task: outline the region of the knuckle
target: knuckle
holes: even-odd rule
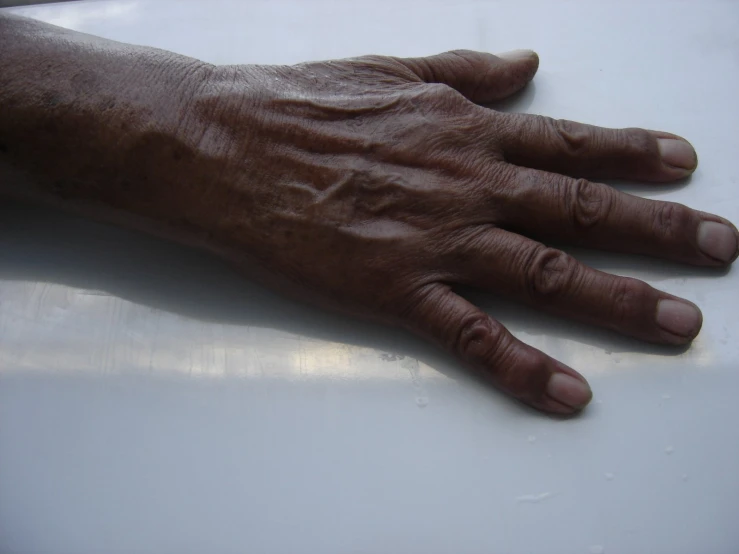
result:
[[[684,205],[670,202],[659,202],[655,204],[655,211],[653,219],[654,231],[658,236],[668,240],[677,238],[681,230],[689,228],[692,217],[692,211]]]
[[[537,396],[536,391],[543,391],[548,375],[546,357],[543,353],[527,348],[517,348],[515,341],[510,340],[506,330],[501,324],[483,314],[472,314],[462,324],[456,343],[456,352],[464,360],[482,370],[484,375],[503,390],[519,398],[533,397]]]
[[[568,292],[573,286],[577,272],[577,262],[564,252],[551,248],[543,247],[536,250],[527,262],[525,274],[526,283],[525,288],[530,299],[539,303],[545,303],[560,298]]]
[[[644,312],[644,306],[648,305],[649,298],[651,295],[651,287],[642,281],[632,278],[617,278],[613,286],[613,290],[611,294],[611,320],[616,328],[628,322],[632,322],[641,318]]]
[[[585,125],[579,124],[568,120],[544,118],[551,134],[560,146],[559,150],[566,155],[574,157],[579,156],[587,149],[590,137],[590,133]]]
[[[487,364],[500,358],[505,349],[505,339],[506,333],[502,325],[481,312],[469,316],[462,321],[457,335],[452,346],[453,351],[463,359],[473,364]]]
[[[604,220],[609,212],[611,201],[610,189],[595,184],[584,179],[578,179],[571,184],[569,192],[565,195],[573,225],[576,229],[585,230],[592,228]]]

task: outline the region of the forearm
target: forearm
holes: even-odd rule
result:
[[[182,156],[181,149],[187,146],[177,144],[178,129],[188,125],[188,104],[194,90],[211,69],[202,62],[160,50],[118,43],[0,12],[0,178],[0,189],[6,193],[70,204],[78,203],[112,208],[154,218],[165,205],[156,195],[172,193],[153,183],[177,178],[177,172],[161,163],[163,149],[172,157]]]

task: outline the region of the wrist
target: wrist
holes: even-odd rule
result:
[[[158,209],[157,200],[164,179],[173,180],[168,164],[176,165],[179,137],[189,124],[189,103],[199,85],[211,71],[211,66],[195,60],[159,50],[125,45],[88,36],[25,19],[3,15],[0,19],[0,50],[4,52],[0,64],[0,173],[4,191],[12,194],[71,204],[80,203],[93,204],[155,217]]]

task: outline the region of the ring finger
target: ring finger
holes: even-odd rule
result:
[[[637,279],[616,276],[587,267],[565,253],[511,232],[486,226],[469,229],[455,240],[446,264],[454,281],[512,297],[545,311],[614,330],[623,334],[652,342],[674,344],[684,344],[690,342],[700,330],[702,319],[699,309],[692,303],[660,291]]]

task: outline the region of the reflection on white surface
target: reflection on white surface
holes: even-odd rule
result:
[[[446,378],[426,364],[410,357],[369,348],[315,339],[275,329],[214,323],[206,326],[201,322],[133,303],[99,291],[86,291],[52,283],[15,281],[0,281],[0,329],[5,347],[0,353],[0,371],[30,370],[88,372],[95,374],[162,374],[180,373],[194,377],[231,377],[278,379],[404,380],[409,381]],[[50,348],[33,348],[40,341],[48,341]],[[33,335],[33,345],[22,342]]]
[[[734,554],[738,551],[739,461],[739,371],[739,277],[633,257],[577,252],[577,257],[602,270],[638,277],[701,305],[705,322],[700,338],[686,351],[654,347],[476,294],[471,295],[519,337],[585,373],[593,385],[597,400],[580,418],[548,419],[500,396],[462,371],[452,359],[403,333],[318,312],[280,298],[242,280],[207,256],[128,232],[21,205],[0,203],[0,552],[39,553],[295,552],[522,553]],[[736,102],[739,4],[720,2],[574,2],[566,8],[550,2],[464,2],[213,1],[79,2],[15,10],[38,18],[112,38],[167,48],[217,63],[286,63],[375,52],[417,56],[453,48],[504,50],[529,46],[540,51],[543,66],[534,86],[506,107],[612,126],[635,125],[678,132],[692,139],[702,165],[689,184],[667,187],[621,184],[625,191],[682,202],[739,221],[736,196],[739,113]]]

